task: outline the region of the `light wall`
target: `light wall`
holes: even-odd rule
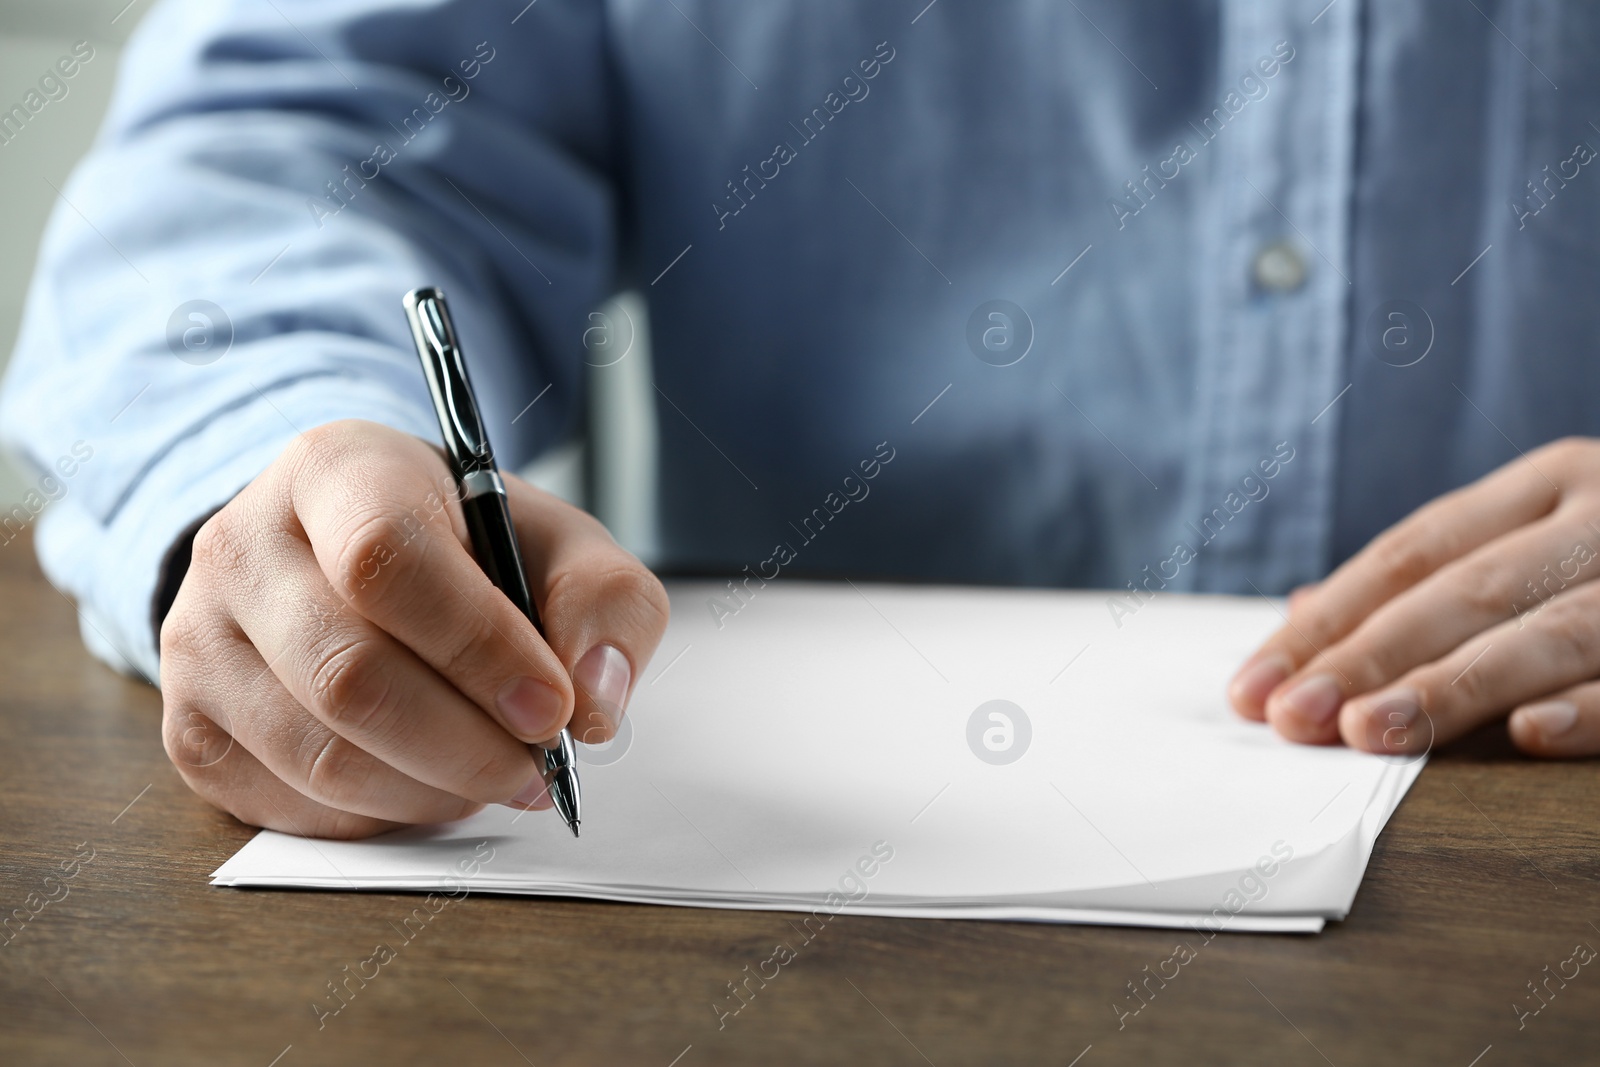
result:
[[[21,312],[43,228],[57,196],[50,184],[60,187],[76,161],[89,148],[109,99],[120,47],[150,0],[137,0],[130,8],[125,0],[0,0],[0,110],[9,110],[77,41],[90,41],[96,56],[69,81],[67,97],[50,102],[13,141],[0,146],[0,313],[0,368],[7,362],[14,347]],[[25,488],[20,474],[9,461],[0,465],[0,503],[6,508],[19,500]]]

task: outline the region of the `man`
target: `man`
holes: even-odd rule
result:
[[[465,814],[483,804],[549,805],[525,747],[570,723],[579,737],[609,737],[666,623],[661,585],[590,518],[514,479],[511,502],[548,634],[538,636],[472,566],[398,300],[408,288],[435,283],[450,293],[502,458],[519,463],[571,434],[580,404],[586,314],[611,291],[633,286],[650,300],[661,421],[662,567],[740,572],[779,565],[784,576],[827,573],[1110,588],[1108,627],[1163,590],[1281,593],[1302,585],[1287,623],[1235,678],[1233,704],[1294,740],[1410,752],[1509,714],[1513,740],[1539,756],[1600,753],[1600,453],[1597,403],[1594,129],[1598,11],[1519,4],[890,2],[504,0],[168,0],[151,11],[130,47],[106,134],[67,186],[50,227],[2,411],[9,439],[45,467],[80,445],[92,450],[38,520],[44,567],[82,605],[90,644],[163,681],[168,752],[198,793],[252,824],[343,837]]]

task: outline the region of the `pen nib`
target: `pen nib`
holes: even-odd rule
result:
[[[550,794],[556,809],[575,837],[579,836],[580,806],[580,790],[576,765],[576,753],[569,733],[563,729],[559,735],[559,745],[553,749],[541,749],[545,772],[548,777]]]

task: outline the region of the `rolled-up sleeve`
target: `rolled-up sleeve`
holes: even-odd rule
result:
[[[449,292],[502,460],[518,464],[571,434],[579,407],[584,316],[607,292],[615,267],[615,203],[602,4],[547,0],[523,10],[485,0],[238,0],[169,0],[151,11],[126,52],[110,116],[94,149],[59,191],[0,403],[4,440],[46,486],[19,517],[34,522],[40,559],[51,581],[78,601],[86,642],[106,660],[156,679],[160,667],[152,606],[165,561],[180,536],[260,473],[299,432],[339,418],[364,418],[431,439],[438,435],[400,307],[402,293],[423,284]]]

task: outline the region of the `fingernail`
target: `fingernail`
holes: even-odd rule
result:
[[[1551,701],[1524,707],[1519,714],[1531,723],[1542,737],[1548,741],[1567,733],[1576,723],[1578,712],[1575,704],[1565,701]]]
[[[1369,716],[1380,720],[1390,727],[1405,729],[1415,722],[1420,711],[1420,707],[1413,690],[1400,690],[1373,698],[1369,702]]]
[[[526,806],[538,810],[542,810],[553,807],[554,801],[550,795],[548,786],[542,777],[536,777],[528,787],[511,799],[512,803]]]
[[[534,678],[524,676],[514,678],[503,686],[497,695],[497,706],[508,728],[521,740],[530,742],[544,739],[557,731],[562,721],[563,701],[561,694],[550,686]]]
[[[1247,662],[1238,672],[1230,685],[1230,695],[1235,703],[1257,708],[1262,706],[1273,689],[1287,679],[1292,672],[1292,662],[1281,653],[1272,653],[1257,661]]]
[[[1418,692],[1411,687],[1403,687],[1360,698],[1352,707],[1360,714],[1352,718],[1351,725],[1363,733],[1365,741],[1357,746],[1367,751],[1416,758],[1426,754],[1432,747],[1434,740],[1432,720],[1425,717]]]
[[[615,727],[620,721],[631,678],[631,668],[625,655],[613,645],[606,644],[597,646],[584,655],[575,669],[573,677],[575,685],[597,704]]]
[[[1307,724],[1324,725],[1333,719],[1343,701],[1343,693],[1338,683],[1331,675],[1321,674],[1303,680],[1278,698],[1279,702]]]

